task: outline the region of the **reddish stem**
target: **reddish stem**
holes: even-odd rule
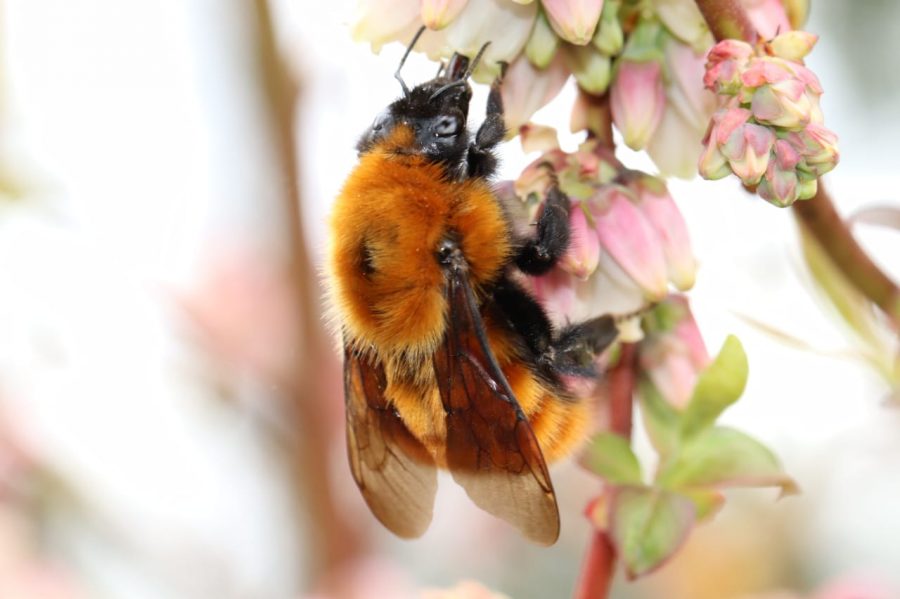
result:
[[[609,391],[610,429],[615,433],[630,440],[632,430],[633,396],[635,381],[636,345],[623,343],[619,360],[609,373]],[[607,599],[614,572],[615,562],[615,550],[611,539],[607,531],[595,530],[586,555],[577,589],[575,593],[575,599]]]
[[[852,235],[848,226],[837,212],[821,181],[819,181],[818,190],[815,197],[807,201],[800,201],[794,204],[794,214],[798,221],[816,240],[834,263],[854,286],[886,313],[896,328],[900,322],[900,289],[879,268],[863,250]]]
[[[738,39],[753,43],[757,41],[758,35],[756,30],[743,7],[741,0],[696,0],[697,5],[716,40],[720,41],[726,39]]]

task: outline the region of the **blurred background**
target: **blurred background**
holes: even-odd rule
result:
[[[392,76],[403,48],[388,46],[378,55],[349,39],[354,0],[315,3],[298,0],[0,0],[0,598],[417,598],[421,589],[472,579],[515,598],[567,597],[572,592],[590,531],[581,511],[600,483],[570,463],[553,468],[564,523],[560,541],[550,549],[531,547],[511,529],[474,508],[461,490],[443,477],[432,528],[417,542],[397,541],[370,516],[349,474],[343,440],[343,401],[335,343],[321,322],[319,276],[329,207],[355,160],[355,138],[400,90]],[[802,264],[791,214],[752,197],[728,180],[675,182],[670,187],[686,217],[701,267],[692,297],[695,315],[712,351],[732,332],[742,337],[752,371],[745,397],[723,418],[772,446],[804,493],[776,503],[772,492],[733,492],[722,514],[696,531],[678,558],[638,584],[617,580],[613,596],[625,598],[720,599],[744,597],[900,598],[900,413],[888,385],[861,355],[859,344],[817,295]],[[822,36],[808,62],[823,81],[826,122],[841,138],[842,163],[826,180],[844,215],[868,205],[900,203],[900,69],[900,3],[889,0],[814,0],[808,30]],[[890,229],[860,226],[855,230],[882,266],[900,280],[900,242]],[[537,115],[535,120],[566,130],[574,87]],[[528,160],[514,141],[503,148],[503,178],[515,177]],[[409,83],[431,78],[435,66],[414,54],[404,75]],[[806,343],[786,343],[749,322],[753,320]],[[648,158],[624,153],[626,164],[653,172]],[[649,443],[638,433],[637,449],[649,459]],[[473,102],[478,115],[487,93],[481,89]]]

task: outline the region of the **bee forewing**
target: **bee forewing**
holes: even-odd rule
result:
[[[445,337],[434,357],[434,367],[442,402],[447,414],[446,461],[453,476],[478,506],[517,527],[531,540],[548,545],[557,541],[559,530],[559,514],[549,473],[536,438],[489,346],[476,301],[464,269],[449,269],[446,288],[449,307]]]

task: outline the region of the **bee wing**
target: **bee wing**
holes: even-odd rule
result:
[[[519,528],[525,536],[539,543],[549,545],[555,542],[559,533],[559,514],[549,473],[535,436],[489,346],[475,298],[464,269],[450,269],[447,282],[449,313],[445,338],[435,355],[434,366],[441,398],[447,414],[446,463],[455,479],[478,506]]]
[[[385,397],[386,380],[383,365],[374,363],[371,358],[345,347],[344,380],[346,404],[348,454],[352,472],[366,502],[373,513],[382,524],[401,538],[421,537],[431,522],[437,482],[437,474],[433,459],[424,447],[408,430],[398,414],[388,403]]]

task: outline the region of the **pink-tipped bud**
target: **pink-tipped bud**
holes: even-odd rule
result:
[[[685,291],[693,286],[696,273],[696,262],[692,250],[686,223],[663,181],[649,175],[640,175],[630,182],[629,186],[638,196],[637,206],[643,215],[655,229],[662,246],[667,268],[668,278],[680,290]]]
[[[645,147],[656,130],[662,118],[665,105],[665,96],[660,62],[654,61],[639,62],[628,60],[624,60],[619,63],[619,69],[611,89],[611,111],[614,123],[623,136],[626,145],[635,150],[639,150]]]
[[[662,397],[673,407],[680,410],[686,407],[693,393],[699,373],[707,367],[711,361],[698,327],[691,313],[687,300],[680,296],[670,296],[658,309],[663,309],[673,318],[678,319],[668,330],[652,332],[640,345],[640,365]]]
[[[445,27],[456,18],[466,5],[467,0],[421,0],[421,18],[426,27],[433,30],[439,30]]]
[[[561,38],[575,45],[587,45],[593,37],[603,8],[604,0],[542,0],[542,4],[552,27]]]
[[[751,105],[752,112],[758,122],[788,129],[801,129],[811,122],[813,106],[814,103],[802,82],[795,79],[789,79],[780,82],[761,86],[753,94]]]
[[[617,185],[608,185],[599,189],[588,204],[602,248],[641,289],[648,300],[655,301],[662,299],[667,294],[667,273],[665,255],[658,235],[654,227],[633,203],[633,197],[628,190]]]
[[[811,52],[818,40],[818,36],[814,34],[802,31],[788,31],[777,36],[769,42],[768,46],[774,55],[784,59],[796,62],[800,62],[805,56]]]
[[[732,170],[742,181],[746,185],[756,185],[765,173],[768,166],[770,154],[776,138],[771,129],[762,126],[746,123],[733,132],[720,148],[724,156],[729,160]]]
[[[596,270],[599,261],[600,251],[600,246],[597,232],[590,226],[582,203],[573,203],[570,214],[570,238],[569,247],[560,262],[560,267],[580,279],[585,280]]]
[[[789,206],[799,198],[798,188],[799,180],[794,169],[783,169],[778,166],[776,161],[771,161],[764,177],[757,188],[758,194],[764,199],[780,207]]]
[[[732,172],[730,166],[726,157],[722,154],[714,140],[711,137],[705,144],[698,163],[698,172],[704,179],[711,180],[716,180],[724,178]]]
[[[831,131],[823,126],[812,123],[794,137],[789,139],[802,156],[805,164],[816,177],[821,176],[834,168],[839,160],[839,155],[837,143],[837,136]]]
[[[753,54],[753,48],[745,42],[731,39],[725,39],[714,46],[707,55],[706,71],[703,80],[704,86],[718,94],[733,95],[739,92],[742,85],[741,74]]]

